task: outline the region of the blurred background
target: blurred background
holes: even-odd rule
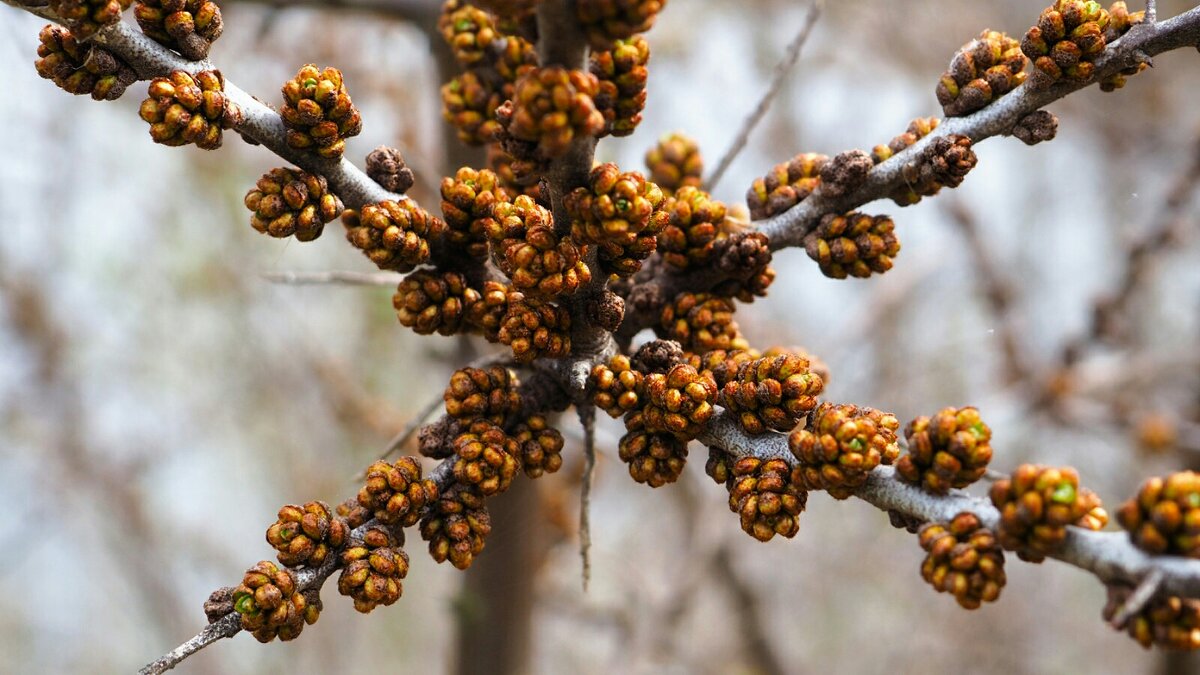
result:
[[[356,491],[354,477],[423,406],[439,397],[451,371],[494,347],[414,334],[398,326],[386,287],[282,285],[264,273],[373,269],[342,237],[337,223],[310,245],[269,239],[251,230],[241,198],[259,175],[283,161],[230,135],[218,153],[154,145],[137,113],[144,83],[113,104],[68,96],[33,71],[40,19],[0,6],[0,56],[9,93],[0,97],[4,153],[0,171],[0,509],[0,672],[130,672],[201,629],[206,595],[273,553],[262,537],[280,505],[320,498],[334,504]],[[743,330],[755,346],[804,345],[833,370],[827,398],[892,410],[903,420],[950,405],[977,405],[994,431],[995,468],[1005,472],[1026,461],[1074,465],[1112,510],[1146,477],[1200,464],[1200,276],[1196,184],[1200,179],[1200,54],[1182,49],[1163,56],[1116,94],[1090,88],[1050,107],[1061,119],[1058,140],[1031,148],[1001,137],[979,145],[980,164],[962,187],[903,210],[886,201],[864,210],[894,215],[904,247],[891,273],[867,282],[829,280],[799,249],[777,255],[774,292],[737,313]],[[602,420],[592,516],[592,581],[583,593],[578,550],[579,431],[570,414],[558,420],[568,440],[564,470],[494,500],[498,524],[476,569],[466,574],[430,561],[419,538],[409,537],[413,563],[402,602],[361,617],[328,586],[322,620],[293,642],[262,645],[243,635],[208,648],[181,668],[192,673],[475,672],[784,673],[824,672],[1185,673],[1197,663],[1145,651],[1100,620],[1105,590],[1094,578],[1054,561],[1036,567],[1008,557],[1009,583],[998,603],[968,613],[921,581],[917,540],[865,503],[813,493],[796,539],[760,544],[741,533],[724,491],[702,474],[707,451],[696,443],[683,481],[655,491],[632,482],[615,453],[620,423]],[[939,113],[933,88],[955,49],[986,27],[1021,36],[1044,6],[1037,1],[900,0],[828,4],[778,100],[715,193],[738,204],[753,179],[799,151],[834,153],[886,143],[915,117]],[[269,103],[302,63],[341,67],[366,124],[347,152],[357,162],[380,143],[400,147],[419,178],[412,195],[435,210],[440,176],[474,157],[449,143],[440,118],[441,42],[429,39],[437,2],[357,0],[264,3],[224,0],[225,34],[211,54],[228,78]],[[675,0],[648,35],[653,53],[646,119],[634,137],[602,141],[598,157],[633,170],[659,135],[679,129],[697,138],[712,168],[759,97],[808,9],[807,2]],[[1163,1],[1161,18],[1186,10],[1190,2]]]

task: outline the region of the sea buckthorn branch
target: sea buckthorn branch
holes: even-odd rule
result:
[[[184,642],[171,651],[140,669],[138,675],[157,675],[172,669],[190,656],[221,639],[234,637],[243,630],[241,614],[234,610],[230,600],[228,608],[221,607],[220,616],[210,616],[210,623],[195,636]],[[340,555],[330,555],[321,566],[290,570],[294,578],[297,593],[319,593],[327,580],[343,566]],[[453,459],[442,461],[428,477],[441,487],[448,485],[454,480],[448,468]],[[368,530],[382,527],[378,520],[372,519],[352,531],[347,539],[350,544],[360,543]],[[230,594],[234,587],[225,587],[214,592],[205,610],[210,611],[210,605],[221,606],[222,601],[217,599]]]
[[[443,88],[444,112],[468,143],[493,143],[492,171],[464,167],[442,184],[444,222],[400,195],[413,180],[398,152],[381,147],[363,173],[341,157],[343,141],[362,126],[336,69],[305,68],[283,87],[288,104],[278,114],[220,78],[209,61],[187,61],[124,24],[88,25],[88,36],[146,79],[157,77],[142,112],[158,142],[219,145],[221,129],[234,129],[306,170],[275,169],[245,198],[256,230],[310,240],[345,202],[349,239],[383,270],[407,272],[394,300],[400,322],[420,333],[474,331],[507,345],[532,376],[518,388],[508,369],[463,368],[445,392],[446,416],[421,430],[421,453],[443,461],[422,480],[415,459],[371,466],[363,489],[338,520],[322,502],[284,507],[267,536],[285,564],[313,565],[296,571],[264,561],[248,572],[239,591],[209,601],[211,627],[160,661],[165,669],[214,641],[246,628],[261,640],[294,638],[319,609],[316,592],[334,570],[345,567],[339,586],[361,612],[395,601],[408,563],[393,529],[420,524],[434,559],[464,569],[480,553],[491,526],[483,500],[506,490],[520,471],[533,478],[561,467],[562,436],[539,413],[578,404],[591,457],[593,410],[586,397],[627,426],[618,451],[634,480],[655,487],[678,480],[694,438],[719,449],[710,455],[708,473],[727,487],[744,531],[762,541],[796,534],[809,489],[824,489],[837,499],[856,495],[908,522],[933,521],[920,538],[929,555],[922,574],[965,606],[995,599],[1003,582],[997,542],[1031,560],[1049,555],[1088,570],[1110,585],[1135,585],[1161,576],[1163,592],[1200,597],[1200,563],[1143,554],[1123,538],[1066,527],[1107,517],[1071,470],[1024,466],[1023,481],[1002,479],[992,496],[1002,510],[956,489],[980,478],[991,456],[990,433],[973,408],[949,409],[913,421],[905,431],[911,452],[890,468],[898,453],[896,417],[879,411],[819,401],[828,370],[800,350],[752,350],[733,320],[734,298],[749,303],[771,284],[770,251],[801,244],[831,278],[887,271],[899,247],[890,218],[853,212],[852,208],[886,195],[904,206],[960,182],[976,161],[971,145],[992,135],[1012,134],[1028,142],[1052,137],[1052,118],[1041,107],[1093,82],[1112,88],[1159,52],[1200,43],[1200,7],[1162,23],[1126,18],[1105,50],[1098,20],[1076,21],[1099,6],[1074,2],[1071,39],[1033,41],[1041,82],[1017,86],[1019,74],[993,72],[995,87],[976,75],[991,57],[953,66],[938,92],[959,111],[1009,92],[972,115],[947,120],[919,119],[890,145],[828,157],[807,154],[782,167],[795,201],[751,198],[759,228],[726,217],[726,208],[698,187],[700,170],[680,160],[675,185],[664,189],[612,164],[592,167],[597,137],[631,132],[643,105],[648,47],[640,37],[664,3],[558,0],[487,2],[493,13],[453,0],[445,4],[438,27],[466,72]],[[660,338],[633,355],[608,358],[639,329],[653,324]],[[1017,496],[1055,515],[1024,521],[1012,515]],[[951,574],[946,549],[957,540],[976,558]],[[985,31],[972,49],[998,44],[1000,56],[1013,54],[1013,39]],[[1047,51],[1086,48],[1084,63],[1057,64]],[[75,47],[42,38],[61,66]],[[1178,518],[1161,525],[1160,539],[1179,532]],[[54,21],[52,11],[3,0]],[[586,575],[586,490],[582,540]],[[787,440],[776,432],[806,423]],[[1011,531],[980,532],[1002,522]]]
[[[241,615],[231,608],[227,613],[211,622],[196,635],[154,661],[146,665],[138,671],[139,675],[157,675],[172,669],[183,661],[197,652],[222,639],[233,637],[242,631]],[[320,591],[326,580],[341,567],[339,555],[329,557],[321,567],[300,569],[293,572],[298,592]],[[351,532],[351,541],[355,538],[361,539],[363,532],[378,525],[374,520]],[[232,586],[215,592],[214,596],[226,591],[232,591]]]
[[[211,622],[198,634],[140,670],[141,675],[158,674],[171,669],[193,654],[222,639],[232,637],[242,631],[242,617],[230,601],[227,607],[216,600],[231,588],[224,588],[215,592],[206,608]],[[517,388],[519,403],[510,414],[513,419],[524,418],[547,411],[564,409],[568,405],[565,393],[556,381],[547,374],[536,372]],[[326,580],[345,565],[342,555],[334,554],[327,556],[320,566],[295,569],[286,568],[294,578],[297,592],[318,594]],[[460,458],[457,454],[450,454],[423,477],[436,485],[438,493],[444,493],[459,483],[454,469]],[[361,543],[366,533],[373,529],[389,527],[377,518],[370,518],[350,532],[347,538],[348,546]],[[452,418],[448,414],[426,428],[443,433],[452,422]],[[432,510],[433,504],[425,504],[420,511],[422,518]]]
[[[224,91],[229,100],[242,111],[241,120],[232,129],[261,144],[275,154],[309,172],[325,177],[332,190],[349,209],[387,200],[404,201],[407,197],[391,193],[381,187],[346,158],[335,160],[325,159],[313,153],[292,149],[286,141],[286,128],[278,113],[229,81],[224,82]],[[113,53],[134,69],[140,80],[169,76],[175,70],[196,73],[215,70],[215,66],[208,60],[190,61],[158,43],[128,23],[118,22],[100,29],[91,40]],[[62,21],[49,7],[28,5],[16,0],[3,0],[4,3],[57,23]]]
[[[1062,549],[1049,556],[1089,572],[1106,584],[1122,583],[1136,586],[1151,573],[1162,573],[1161,591],[1172,595],[1195,598],[1200,596],[1200,561],[1176,556],[1151,556],[1134,546],[1125,532],[1097,532],[1069,525]],[[1000,520],[1000,512],[987,500],[954,488],[944,495],[936,495],[900,480],[892,466],[879,466],[871,472],[864,485],[855,491],[854,495],[881,510],[898,512],[908,517],[927,522],[948,523],[959,513],[968,512],[975,514],[985,527],[995,529]],[[785,434],[770,433],[756,436],[747,434],[728,412],[722,411],[715,416],[698,440],[708,446],[718,448],[735,457],[753,457],[765,460],[782,459],[790,465],[796,464]]]
[[[820,189],[788,210],[756,223],[759,230],[768,236],[773,250],[804,245],[804,237],[814,229],[825,214],[847,212],[875,200],[888,197],[906,185],[904,168],[919,158],[926,148],[937,141],[959,135],[966,136],[975,144],[991,136],[1011,134],[1022,118],[1078,90],[1097,83],[1164,52],[1200,44],[1200,6],[1167,20],[1136,25],[1104,51],[1094,62],[1095,68],[1091,77],[1081,81],[1061,81],[1045,89],[1038,89],[1030,82],[1021,85],[989,105],[971,115],[946,119],[935,129],[909,147],[879,164],[869,172],[860,187],[846,194],[834,197],[822,193]]]

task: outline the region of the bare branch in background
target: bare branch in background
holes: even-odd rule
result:
[[[986,245],[985,240],[975,216],[961,200],[948,200],[946,204],[952,220],[966,239],[972,263],[971,268],[977,278],[1000,337],[1004,368],[1002,380],[1006,385],[1027,381],[1031,374],[1030,364],[1023,355],[1029,353],[1022,346],[1013,306],[1014,283],[1001,273]]]
[[[397,286],[403,279],[404,275],[392,272],[364,272],[344,271],[310,272],[281,271],[283,272],[262,272],[261,277],[274,283],[289,285],[347,285],[393,287]]]
[[[769,87],[750,114],[745,120],[731,144],[719,161],[706,183],[706,188],[710,191],[714,190],[733,162],[747,144],[751,134],[765,116],[770,107],[798,60],[804,45],[807,41],[819,17],[825,0],[813,0],[800,29],[789,45],[784,57],[776,66]]]

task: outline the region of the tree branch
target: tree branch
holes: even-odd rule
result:
[[[768,236],[773,250],[802,245],[803,238],[825,214],[847,212],[872,201],[886,197],[905,185],[903,167],[917,158],[934,139],[954,135],[965,135],[976,143],[993,136],[1009,134],[1020,119],[1069,94],[1098,82],[1108,76],[1166,51],[1200,44],[1200,6],[1165,21],[1134,26],[1120,39],[1108,47],[1103,55],[1095,61],[1093,78],[1082,82],[1061,82],[1042,90],[1034,88],[1032,79],[983,109],[969,116],[945,119],[938,128],[910,147],[875,167],[858,190],[837,198],[828,197],[819,190],[789,210],[758,223],[758,229]]]
[[[1135,547],[1125,532],[1097,532],[1071,526],[1061,550],[1049,556],[1091,573],[1105,583],[1121,583],[1136,585],[1152,573],[1162,572],[1162,591],[1177,596],[1200,597],[1200,561],[1173,556],[1152,556]],[[962,512],[973,512],[986,527],[996,529],[1000,512],[987,500],[956,489],[944,496],[933,495],[899,480],[891,466],[880,466],[871,473],[865,485],[854,495],[884,511],[894,510],[926,521],[946,523]],[[761,458],[780,458],[794,465],[795,459],[789,450],[786,435],[775,433],[752,436],[745,433],[731,415],[722,410],[698,439],[707,446],[719,448],[735,456],[751,456]]]
[[[201,632],[153,662],[148,664],[138,671],[139,675],[157,675],[172,669],[177,665],[195,653],[221,639],[231,637],[242,631],[240,614],[232,612],[214,623],[208,624]]]
[[[165,672],[195,653],[220,639],[230,637],[240,632],[240,616],[231,609],[226,615],[216,620],[194,637],[142,669],[139,675],[149,675]],[[521,400],[521,409],[512,415],[516,419],[545,411],[562,409],[565,394],[555,382],[550,382],[548,376],[538,372],[520,386]],[[342,567],[341,555],[330,555],[322,567],[291,570],[296,577],[296,588],[301,591],[319,590],[327,578]],[[438,463],[426,476],[438,486],[439,492],[447,490],[455,481],[453,467],[458,455],[452,455]],[[378,521],[373,519],[351,532],[351,541],[360,541],[364,533],[373,527],[383,527]],[[444,417],[434,424],[446,424],[450,418]],[[426,511],[433,506],[427,504]]]
[[[172,669],[184,660],[208,646],[222,639],[233,637],[242,631],[240,614],[231,609],[227,614],[212,622],[196,635],[163,656],[140,669],[138,675],[157,675]],[[318,592],[328,578],[341,567],[340,556],[328,556],[327,561],[320,567],[291,571],[295,577],[297,592],[316,590]],[[351,538],[360,542],[364,531],[379,525],[373,519],[351,533]]]
[[[229,99],[241,109],[244,120],[235,127],[236,131],[256,141],[274,153],[308,172],[324,176],[333,190],[348,208],[358,208],[365,204],[388,200],[403,201],[408,197],[387,192],[347,159],[328,160],[311,153],[291,148],[286,141],[286,129],[281,118],[275,111],[226,79],[225,92]],[[209,60],[189,61],[151,39],[131,24],[119,22],[99,30],[92,40],[120,58],[132,68],[142,80],[166,76],[177,69],[191,73],[217,69]],[[56,14],[47,7],[26,6],[15,0],[0,0],[6,4],[26,11],[48,20],[61,23]]]

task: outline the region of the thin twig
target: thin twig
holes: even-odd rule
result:
[[[982,479],[992,483],[1009,477],[1008,475],[994,469],[987,468]]]
[[[784,57],[776,66],[769,86],[750,114],[743,122],[731,145],[720,159],[705,185],[709,191],[713,190],[720,181],[734,160],[747,145],[750,135],[760,122],[781,90],[788,75],[798,61],[802,50],[820,14],[825,0],[814,0],[799,31],[792,40]]]
[[[259,275],[265,280],[284,285],[347,285],[392,287],[396,286],[403,280],[404,276],[398,273],[390,272],[365,272],[343,271],[306,272],[288,271],[279,271],[275,272],[263,272]]]
[[[232,612],[222,618],[206,626],[201,632],[158,659],[139,670],[139,675],[157,675],[172,669],[184,660],[209,645],[222,639],[232,637],[241,631],[241,615],[236,612]]]
[[[1157,13],[1156,0],[1147,0],[1144,19],[1146,23],[1151,24],[1155,23],[1157,20]]]
[[[585,463],[580,495],[580,552],[582,564],[582,585],[585,593],[588,589],[591,567],[590,553],[591,543],[590,520],[591,493],[596,462],[595,457],[595,407],[586,405],[577,407],[579,419],[584,431],[584,451]]]
[[[1139,584],[1134,591],[1127,599],[1110,622],[1113,627],[1118,630],[1123,630],[1130,619],[1142,610],[1149,601],[1154,597],[1163,581],[1163,574],[1161,570],[1152,570]]]
[[[1093,301],[1091,309],[1092,320],[1086,332],[1064,343],[1060,357],[1063,366],[1071,366],[1083,348],[1105,341],[1119,342],[1128,337],[1122,327],[1131,323],[1128,313],[1137,307],[1135,301],[1151,277],[1158,257],[1173,250],[1174,246],[1194,222],[1188,215],[1193,195],[1200,186],[1200,137],[1193,142],[1189,160],[1174,177],[1162,203],[1149,226],[1127,243],[1124,265],[1118,274],[1114,290]]]
[[[379,461],[386,460],[406,444],[420,428],[425,421],[436,412],[443,403],[441,396],[429,400],[410,420],[400,432],[393,437],[378,458]],[[360,480],[366,475],[361,473],[355,479]]]
[[[405,445],[421,427],[426,420],[444,403],[444,397],[440,396],[431,399],[410,419],[403,429],[394,436],[378,457],[378,461],[386,460]],[[475,368],[486,368],[498,365],[512,365],[512,359],[510,355],[491,355],[477,359],[469,363],[466,367]],[[355,476],[355,480],[362,480],[365,476],[365,470]]]

